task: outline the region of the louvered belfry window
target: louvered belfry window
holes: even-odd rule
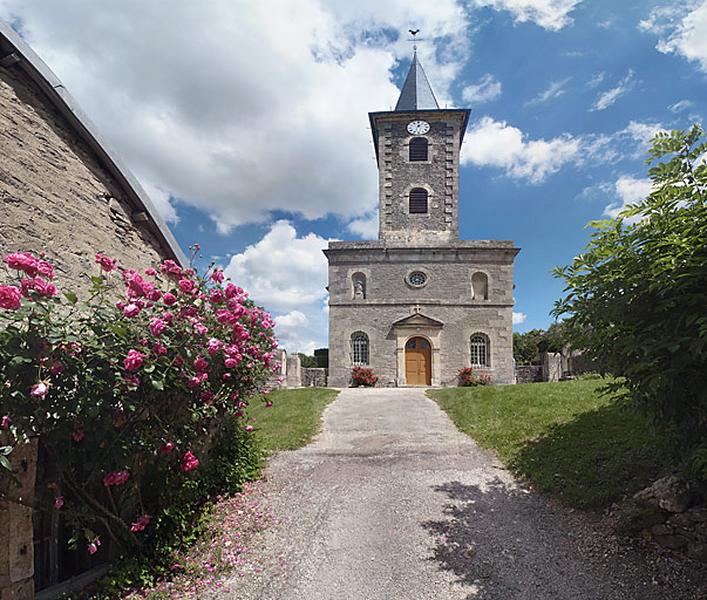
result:
[[[422,188],[413,188],[409,194],[409,210],[410,214],[423,214],[428,212],[428,193],[426,189]]]
[[[417,137],[412,139],[409,144],[409,158],[410,162],[428,161],[428,142],[426,138]]]

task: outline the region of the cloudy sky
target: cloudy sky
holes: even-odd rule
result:
[[[145,186],[184,247],[200,241],[205,260],[214,259],[259,302],[275,313],[281,340],[290,351],[326,346],[326,262],[320,250],[332,239],[369,239],[377,235],[377,174],[366,113],[393,107],[409,63],[411,49],[405,33],[409,27],[422,29],[419,55],[441,105],[473,109],[462,153],[460,236],[467,239],[513,239],[523,249],[517,260],[515,326],[520,331],[549,325],[551,304],[561,294],[561,284],[550,276],[551,267],[571,260],[588,240],[587,221],[610,215],[647,192],[644,152],[653,133],[662,128],[685,128],[707,115],[707,0],[356,0],[0,0],[0,18],[10,22],[57,74]]]

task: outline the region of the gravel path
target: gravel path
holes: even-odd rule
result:
[[[585,514],[573,512],[517,484],[494,456],[478,448],[468,437],[459,432],[443,412],[418,389],[344,390],[325,411],[323,431],[314,443],[298,451],[283,453],[273,458],[266,472],[267,495],[279,522],[262,540],[269,561],[262,573],[249,575],[233,582],[230,598],[268,600],[372,600],[433,599],[554,600],[611,599],[690,600],[707,598],[707,574],[690,563],[639,551],[632,543],[620,542],[593,524]]]

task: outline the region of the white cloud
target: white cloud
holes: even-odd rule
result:
[[[671,112],[676,113],[680,113],[694,105],[690,100],[682,100],[673,104],[668,107]]]
[[[569,77],[564,79],[551,82],[548,87],[526,103],[526,106],[543,104],[564,94],[566,91],[565,86],[571,81],[572,77]]]
[[[311,233],[299,238],[294,227],[287,221],[282,220],[274,223],[264,237],[254,245],[249,246],[241,253],[233,256],[225,270],[226,275],[249,292],[254,301],[273,311],[286,311],[305,304],[318,303],[326,296],[327,274],[327,261],[321,250],[327,247],[328,240]]]
[[[623,159],[636,159],[644,157],[654,134],[665,129],[658,123],[630,121],[626,127],[611,134],[589,134],[573,135],[566,133],[550,139],[531,139],[522,131],[504,121],[498,121],[485,115],[467,131],[460,159],[462,163],[503,169],[507,176],[535,184],[541,182],[564,167],[573,165],[577,166],[613,163]]]
[[[311,233],[300,237],[290,222],[282,220],[273,224],[268,232],[256,243],[247,247],[242,253],[234,255],[225,269],[225,274],[237,284],[249,291],[251,298],[275,315],[276,333],[283,347],[292,352],[299,351],[310,353],[314,348],[326,346],[327,316],[322,308],[327,299],[328,268],[326,258],[322,252],[330,241]]]
[[[478,104],[494,100],[500,96],[502,92],[502,84],[492,74],[486,74],[475,84],[467,86],[462,90],[462,98],[465,102]]]
[[[615,182],[614,186],[615,194],[620,198],[620,202],[613,203],[606,206],[604,210],[604,215],[615,219],[628,205],[637,203],[643,200],[650,194],[652,187],[652,182],[648,179],[641,179],[626,175],[623,175]]]
[[[638,25],[641,30],[662,36],[655,47],[662,53],[672,53],[680,55],[690,61],[697,61],[703,71],[707,71],[707,0],[691,0],[670,6],[653,9],[648,17]]]
[[[587,87],[591,88],[595,88],[599,86],[604,80],[607,74],[603,71],[593,75],[591,79],[587,83]]]
[[[372,240],[377,239],[379,232],[379,214],[377,210],[366,215],[362,218],[354,220],[347,225],[348,230],[365,240]]]
[[[472,0],[476,6],[485,6],[500,10],[505,10],[511,12],[517,22],[524,22],[531,21],[548,30],[557,31],[572,23],[573,19],[569,15],[583,0]]]
[[[612,105],[621,97],[633,89],[636,83],[633,70],[629,69],[627,75],[614,87],[601,93],[590,110],[593,111],[599,111],[604,110]]]
[[[465,9],[456,0],[392,1],[297,0],[282,1],[213,0],[201,3],[185,0],[98,2],[87,0],[50,4],[43,0],[0,0],[0,17],[21,24],[23,34],[58,75],[145,186],[162,194],[155,202],[172,222],[177,217],[168,197],[206,211],[224,234],[237,224],[267,221],[272,211],[292,212],[313,220],[330,213],[350,220],[366,213],[377,205],[377,180],[366,113],[393,106],[399,93],[392,81],[392,68],[411,55],[406,33],[391,41],[390,30],[404,30],[407,23],[416,23],[431,42],[421,45],[418,52],[441,102],[451,102],[449,87],[468,55],[468,18]]]
[[[521,130],[508,124],[504,121],[497,121],[486,115],[467,132],[461,158],[463,164],[472,163],[479,166],[491,166],[503,168],[510,177],[528,180],[532,183],[540,183],[548,176],[556,172],[565,164],[575,161],[582,141],[567,134],[548,140],[528,140]]]
[[[525,322],[527,316],[525,313],[519,312],[515,312],[515,310],[512,314],[512,321],[513,325],[521,324]]]

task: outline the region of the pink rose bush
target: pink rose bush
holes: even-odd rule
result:
[[[170,518],[164,510],[185,498],[196,498],[194,481],[212,469],[213,450],[226,435],[253,429],[241,423],[249,399],[261,397],[267,382],[278,370],[272,317],[253,303],[244,290],[226,279],[222,270],[210,268],[202,275],[169,259],[139,272],[98,251],[90,287],[76,294],[55,280],[53,264],[42,255],[18,251],[3,258],[9,275],[0,284],[0,397],[0,429],[10,445],[0,448],[4,453],[38,435],[57,474],[53,492],[46,505],[63,512],[90,554],[100,551],[100,535],[122,548],[139,547]],[[0,462],[0,478],[13,476]]]

